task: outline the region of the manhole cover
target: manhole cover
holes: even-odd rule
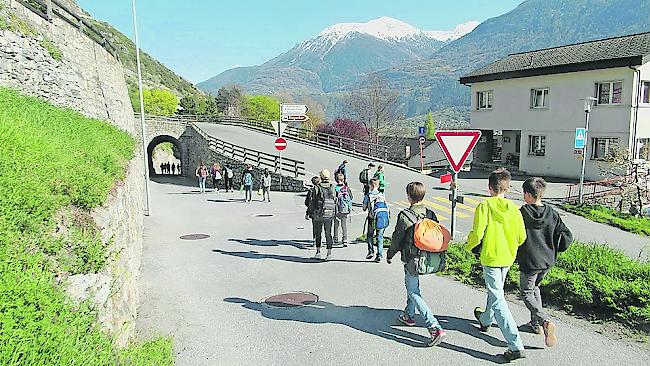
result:
[[[318,296],[312,293],[304,292],[292,292],[290,293],[280,294],[269,297],[263,300],[263,303],[273,307],[283,308],[292,307],[297,307],[309,305],[313,304],[318,302]]]
[[[255,215],[255,217],[272,217],[275,215],[271,214],[259,214]]]
[[[180,236],[180,239],[187,240],[198,240],[205,239],[210,237],[210,235],[204,234],[190,234],[186,235]]]

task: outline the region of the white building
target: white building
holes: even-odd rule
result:
[[[606,39],[535,51],[513,54],[462,77],[459,82],[472,87],[471,129],[481,129],[484,135],[474,151],[474,162],[504,164],[530,175],[576,178],[580,175],[581,162],[574,148],[575,129],[585,125],[584,99],[588,97],[595,97],[597,101],[591,111],[587,145],[586,178],[593,180],[602,178],[598,161],[608,154],[617,143],[639,158],[648,159],[650,150],[650,32]]]

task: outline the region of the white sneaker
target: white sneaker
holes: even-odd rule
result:
[[[317,251],[313,258],[316,259],[321,259],[321,252],[319,251]]]
[[[327,256],[326,254],[325,260],[327,261],[331,259],[332,259],[332,253],[331,249],[328,249],[327,252]]]

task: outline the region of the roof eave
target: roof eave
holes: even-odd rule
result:
[[[618,67],[639,66],[649,61],[650,55],[644,56],[635,56],[613,59],[561,65],[530,69],[510,71],[506,72],[462,77],[459,80],[461,84],[466,85],[478,82],[483,82],[519,78],[537,76],[585,71],[614,68]]]

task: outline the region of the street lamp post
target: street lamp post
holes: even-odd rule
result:
[[[149,187],[149,169],[147,148],[146,143],[145,120],[145,113],[143,97],[142,76],[141,69],[140,52],[137,26],[136,7],[136,1],[132,0],[132,12],[134,33],[136,52],[136,58],[138,78],[140,110],[141,133],[144,168],[145,190],[145,215],[149,216],[151,212],[150,206]]]
[[[584,99],[585,123],[585,129],[584,142],[582,150],[582,160],[580,181],[579,188],[579,203],[582,204],[584,203],[584,183],[585,167],[586,167],[588,139],[589,123],[590,114],[593,103],[597,101],[597,99],[593,97],[588,97]]]

